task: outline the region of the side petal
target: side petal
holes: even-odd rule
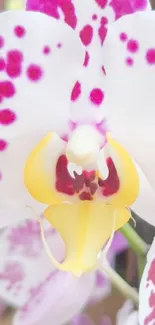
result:
[[[135,166],[136,166],[139,178],[139,192],[138,196],[136,200],[132,205],[131,208],[135,213],[147,222],[153,225],[155,225],[155,217],[154,219],[155,213],[155,193],[150,185],[149,181],[148,180],[141,169],[136,163]]]
[[[15,316],[13,321],[13,325],[21,325],[19,324],[28,325],[26,324],[32,325],[39,324],[37,325],[49,324],[53,324],[60,325],[65,323],[78,313],[86,305],[93,290],[94,280],[94,276],[90,273],[86,275],[76,278],[71,274],[67,273],[57,272],[54,277],[50,276],[44,280],[44,281],[41,285],[41,291],[35,294],[33,298],[21,309],[17,312]]]
[[[113,22],[117,18],[129,13],[139,10],[146,10],[149,1],[145,0],[141,0],[141,4],[136,0],[114,0],[110,1],[106,0],[85,0],[85,4],[83,7],[83,0],[61,0],[57,1],[39,0],[38,1],[32,0],[26,0],[26,7],[28,10],[41,11],[59,20],[63,21],[75,30],[80,37],[86,51],[84,65],[80,72],[77,76],[77,80],[73,88],[71,96],[72,105],[71,110],[73,118],[76,122],[94,122],[99,123],[104,116],[103,109],[105,95],[105,73],[102,55],[102,47],[106,36],[107,26]]]
[[[86,201],[72,204],[60,204],[55,206],[51,206],[45,210],[44,214],[47,219],[59,232],[65,244],[66,250],[66,256],[64,262],[58,265],[60,269],[73,272],[76,276],[93,268],[96,264],[97,256],[109,237],[110,237],[114,229],[117,230],[129,220],[129,212],[124,208],[115,209],[110,205],[106,205],[100,201]]]
[[[35,200],[28,192],[25,186],[24,181],[24,168],[27,157],[35,146],[40,140],[40,136],[37,134],[29,134],[14,138],[7,142],[7,145],[4,152],[0,152],[0,228],[26,218],[31,218],[35,216],[32,210],[27,207],[33,207],[37,214],[39,214],[43,211],[44,206]]]
[[[155,244],[154,240],[151,249],[150,247],[150,252],[149,252],[146,266],[141,280],[140,289],[140,295],[139,314],[139,321],[140,325],[152,325],[155,319],[155,268]]]
[[[105,66],[107,78],[107,95],[105,105],[107,120],[111,131],[116,138],[129,152],[142,169],[149,180],[151,185],[155,190],[155,175],[154,171],[155,159],[154,149],[155,143],[154,123],[155,115],[154,105],[155,95],[154,89],[155,75],[155,42],[154,38],[155,28],[155,11],[150,12],[138,13],[128,16],[122,18],[109,27],[107,37],[104,46],[103,58]]]

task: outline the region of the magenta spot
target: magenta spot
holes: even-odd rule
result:
[[[12,50],[7,53],[7,58],[8,62],[12,62],[14,64],[20,64],[23,60],[23,55],[21,51],[14,49],[16,50]]]
[[[81,93],[81,86],[80,82],[77,81],[72,91],[71,98],[72,101],[76,101],[79,97]]]
[[[24,27],[22,26],[16,26],[14,29],[15,35],[19,38],[21,38],[25,36],[26,31]]]
[[[2,58],[0,58],[0,71],[3,71],[5,68],[5,60]]]
[[[19,77],[21,75],[22,69],[21,71],[21,66],[19,65],[15,65],[11,63],[9,64],[7,64],[6,69],[6,71],[9,77],[14,78]]]
[[[133,66],[134,62],[134,60],[132,58],[128,57],[128,59],[127,57],[125,61],[128,66]]]
[[[41,67],[35,64],[32,64],[28,67],[27,72],[27,76],[31,81],[36,82],[40,80],[43,74]]]
[[[0,82],[0,96],[4,97],[9,98],[13,97],[15,93],[15,88],[12,82],[10,81],[2,81],[4,82]]]
[[[3,101],[3,96],[0,95],[0,103],[4,102]]]
[[[148,63],[148,64],[153,65],[155,64],[155,50],[153,47],[152,49],[148,49],[146,53],[146,59]]]
[[[126,33],[122,32],[121,34],[120,32],[119,38],[120,36],[120,40],[124,42],[127,41],[127,37],[128,38]]]
[[[43,48],[43,52],[45,55],[50,54],[51,50],[49,46],[46,46]]]
[[[8,125],[12,123],[16,120],[16,116],[14,112],[9,109],[2,109],[4,110],[0,110],[0,123],[3,125]]]
[[[97,20],[98,18],[99,17],[95,14],[92,15],[92,20]]]
[[[57,46],[57,48],[61,48],[62,47],[62,43],[58,43]]]
[[[7,142],[4,140],[0,139],[0,151],[4,151],[7,147]],[[1,173],[0,175],[0,180],[1,178]]]
[[[21,75],[22,70],[22,66],[21,66],[23,59],[23,53],[18,50],[12,50],[7,53],[7,62],[6,71],[10,78],[15,78]]]
[[[104,73],[105,76],[106,74],[105,67],[103,66],[101,68],[103,73]]]
[[[60,1],[60,7],[64,14],[65,18],[65,22],[74,29],[76,28],[77,22],[77,18],[75,13],[75,9],[73,4],[71,0],[67,0],[69,1]]]
[[[101,43],[102,46],[105,39],[107,33],[107,29],[106,26],[108,22],[108,21],[106,17],[102,17],[100,22],[100,26],[98,30],[98,33]]]
[[[1,35],[0,37],[0,47],[1,49],[4,45],[4,39]]]
[[[82,30],[80,32],[80,36],[82,43],[86,46],[87,46],[91,43],[93,35],[93,28],[89,25],[85,25],[87,26],[84,26]]]
[[[90,57],[89,58],[89,54],[86,50],[85,56],[84,65],[86,68],[88,66]]]
[[[117,19],[127,14],[130,14],[138,11],[139,10],[143,10],[147,8],[147,4],[148,4],[147,0],[111,0],[110,3],[110,4],[113,9],[115,14],[115,18]]]
[[[99,7],[103,9],[104,8],[107,6],[108,0],[95,0]]]
[[[102,104],[100,103],[102,103],[104,98],[104,94],[102,90],[99,88],[94,88],[90,93],[90,99],[92,103],[98,106]]]
[[[136,53],[138,51],[139,47],[139,45],[137,41],[132,39],[128,41],[127,46],[128,51],[132,53]]]

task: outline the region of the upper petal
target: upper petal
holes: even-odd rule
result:
[[[139,1],[135,0],[114,0],[110,1],[106,0],[85,0],[85,4],[83,6],[83,0],[59,0],[55,1],[43,0],[26,0],[26,8],[29,10],[40,11],[54,17],[59,20],[65,21],[68,25],[72,27],[80,37],[86,52],[85,59],[83,67],[77,77],[77,81],[74,86],[71,97],[72,105],[71,110],[73,118],[76,121],[88,122],[89,121],[99,123],[104,116],[103,108],[105,96],[105,76],[104,65],[102,57],[102,48],[104,40],[106,36],[107,26],[117,18],[123,15],[134,12],[138,10],[144,10],[148,8],[148,0],[143,0]]]
[[[37,12],[12,11],[2,13],[0,16],[1,64],[1,70],[0,93],[1,97],[0,112],[0,122],[3,127],[1,131],[1,138],[6,138],[21,134],[21,133],[39,130],[43,134],[53,129],[55,129],[63,134],[66,130],[69,116],[69,102],[71,89],[73,84],[76,72],[83,62],[84,54],[80,41],[70,27],[47,16]]]
[[[103,57],[107,75],[107,94],[105,106],[108,124],[115,137],[124,145],[145,173],[154,189],[155,189],[155,175],[154,171],[155,159],[154,149],[155,143],[154,125],[155,113],[154,107],[155,95],[154,89],[155,77],[155,41],[154,37],[155,29],[155,12],[138,13],[128,16],[122,18],[110,26],[104,47]]]

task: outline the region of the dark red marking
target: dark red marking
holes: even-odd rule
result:
[[[68,161],[65,155],[63,155],[59,157],[59,158],[56,165],[56,187],[57,191],[65,194],[73,196],[74,194],[78,194],[79,195],[79,199],[84,200],[92,200],[98,188],[101,187],[102,194],[105,196],[109,196],[117,192],[119,188],[119,181],[115,167],[111,158],[107,158],[107,164],[109,171],[109,175],[107,179],[106,180],[97,179],[96,172],[94,171],[83,171],[82,175],[78,175],[75,171],[74,174],[74,178],[70,176],[68,169],[67,170]]]
[[[114,164],[111,158],[109,157],[106,162],[107,162],[107,166],[109,171],[109,174],[106,180],[103,180],[99,179],[98,183],[101,188],[102,186],[102,194],[106,197],[107,197],[114,194],[119,190],[120,184],[117,172]]]
[[[87,200],[89,201],[92,200],[91,194],[88,192],[82,192],[79,196],[80,200],[84,201]]]

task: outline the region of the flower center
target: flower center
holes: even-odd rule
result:
[[[71,196],[77,194],[80,200],[93,200],[95,193],[103,197],[107,198],[111,195],[115,194],[119,190],[120,184],[117,172],[114,164],[110,156],[106,161],[109,172],[107,179],[104,180],[99,177],[97,171],[93,170],[89,171],[83,171],[81,175],[78,175],[74,170],[74,179],[69,173],[68,168],[68,160],[66,156],[62,154],[58,159],[56,166],[56,187],[57,191]]]
[[[93,126],[89,125],[81,125],[76,128],[73,132],[68,142],[66,150],[68,160],[71,162],[75,163],[83,167],[93,166],[96,164],[101,145],[103,141],[103,137]]]

